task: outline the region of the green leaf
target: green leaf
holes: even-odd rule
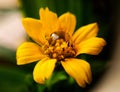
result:
[[[45,92],[46,88],[46,85],[42,85],[40,84],[37,86],[38,88],[37,92]]]
[[[49,88],[53,85],[59,82],[67,79],[67,76],[64,71],[59,71],[61,72],[54,72],[51,78],[47,80],[46,81],[46,86]]]

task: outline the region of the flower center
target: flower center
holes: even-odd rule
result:
[[[76,52],[74,48],[74,46],[75,45],[71,44],[70,37],[68,34],[62,35],[63,36],[59,35],[55,34],[57,33],[53,33],[48,40],[49,44],[49,46],[47,46],[44,53],[48,55],[49,55],[50,58],[54,58],[58,60],[56,61],[60,61],[65,59],[66,58],[76,57],[75,56]]]

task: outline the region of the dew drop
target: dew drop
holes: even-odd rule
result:
[[[59,37],[60,36],[54,33],[52,35],[51,33],[51,38],[52,36],[53,40],[57,40]]]

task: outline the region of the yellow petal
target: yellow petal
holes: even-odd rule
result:
[[[49,60],[45,59],[43,59],[37,63],[34,69],[33,74],[34,79],[37,83],[44,84],[46,79],[50,78],[50,75],[51,77],[53,70],[54,72],[55,64],[57,61],[56,59],[47,59]]]
[[[79,86],[84,87],[86,86],[86,83],[90,83],[92,79],[91,75],[91,71],[89,63],[88,63],[85,61],[84,60],[71,58],[72,59],[66,59],[65,61],[61,61],[61,63],[65,70],[69,75],[75,79]]]
[[[45,57],[46,56],[42,54],[42,50],[41,49],[37,44],[30,42],[26,42],[24,43],[18,47],[16,55],[17,60],[17,64],[20,65],[30,63],[41,59]]]
[[[44,31],[42,29],[42,25],[40,21],[35,19],[29,18],[24,18],[22,21],[24,27],[28,35],[35,41],[41,45],[44,45],[42,44],[46,43]]]
[[[76,17],[72,14],[68,12],[64,14],[59,17],[59,19],[61,30],[65,32],[70,34],[71,36],[74,31],[76,24]]]
[[[42,9],[44,8],[41,8],[39,14],[40,12],[40,20],[41,20],[44,27],[44,32],[45,30],[46,34],[51,34],[54,30],[57,24],[58,18],[57,19],[57,14],[51,11],[50,12],[48,8]]]
[[[96,37],[92,37],[94,38],[91,38],[87,40],[82,42],[78,45],[76,45],[77,55],[80,54],[84,53],[88,54],[95,55],[99,54],[103,48],[103,46],[107,45],[106,44],[105,40],[101,38]]]
[[[73,40],[76,44],[80,43],[82,41],[89,39],[89,38],[97,36],[98,30],[98,28],[97,23],[92,23],[90,24],[89,24],[78,29],[74,34],[72,38]]]

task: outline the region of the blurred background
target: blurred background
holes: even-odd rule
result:
[[[119,58],[120,52],[120,16],[119,18],[120,12],[120,1],[118,0],[64,0],[30,0],[0,0],[0,92],[58,92],[63,90],[61,89],[66,89],[63,91],[74,92],[108,92],[120,92],[120,56]],[[32,73],[35,63],[31,64],[19,66],[16,65],[16,55],[15,55],[17,47],[23,42],[29,40],[27,36],[21,23],[21,19],[24,17],[30,17],[39,19],[39,14],[38,12],[40,7],[47,7],[51,10],[57,13],[59,17],[62,13],[63,13],[68,11],[76,15],[77,20],[77,24],[76,29],[86,24],[92,23],[93,22],[97,22],[99,26],[99,32],[98,36],[103,38],[107,41],[107,45],[106,46],[103,50],[98,56],[82,55],[80,57],[87,60],[91,65],[93,76],[93,82],[84,89],[80,88],[75,82],[73,79],[66,77],[67,75],[62,71],[59,73],[54,73],[52,78],[48,81],[46,85],[39,85],[34,82],[32,78]]]

